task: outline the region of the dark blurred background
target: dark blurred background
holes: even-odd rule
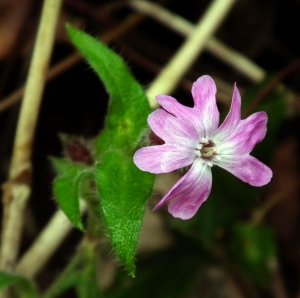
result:
[[[235,273],[229,278],[223,268],[224,262],[215,257],[207,268],[198,272],[191,262],[202,254],[196,240],[175,227],[166,220],[165,224],[171,229],[172,238],[176,240],[175,248],[165,248],[157,256],[155,251],[139,257],[138,268],[146,268],[148,275],[142,275],[143,281],[138,280],[141,288],[150,283],[157,284],[165,283],[154,272],[172,272],[172,267],[183,268],[173,280],[173,287],[177,288],[189,273],[194,280],[182,293],[176,294],[166,290],[169,295],[154,297],[300,297],[300,253],[299,153],[299,135],[300,45],[299,40],[300,0],[238,0],[215,35],[218,39],[247,57],[264,69],[270,78],[279,78],[275,85],[284,84],[287,91],[287,112],[277,131],[275,146],[268,152],[275,177],[267,195],[258,203],[265,202],[273,193],[280,192],[284,198],[269,208],[262,222],[275,232],[279,272],[267,286],[257,286],[255,282],[240,281],[234,269],[229,271]],[[34,165],[32,195],[27,213],[22,251],[26,249],[56,209],[51,190],[54,173],[49,161],[49,156],[62,156],[63,150],[59,135],[61,133],[92,139],[103,126],[108,100],[108,96],[99,80],[82,60],[70,67],[66,67],[48,82],[45,90],[36,133],[33,156]],[[41,1],[25,0],[0,0],[0,105],[25,83],[41,7]],[[110,42],[111,47],[124,57],[135,76],[146,88],[183,42],[184,38],[152,18],[144,16],[129,30]],[[64,24],[69,22],[95,36],[100,36],[118,26],[127,18],[136,12],[123,1],[64,0],[51,65],[52,67],[70,56],[74,51],[66,36]],[[235,81],[244,93],[256,84],[205,50],[197,60],[173,95],[189,105],[191,101],[189,91],[192,82],[199,76],[206,73],[224,83],[219,91],[220,106],[226,110],[231,96],[231,87]],[[0,180],[2,184],[6,181],[20,104],[20,95],[14,103],[0,110]],[[40,274],[38,279],[42,288],[54,277],[76,247],[81,233],[74,231],[47,267],[47,271]],[[156,1],[194,24],[212,1],[175,0]],[[111,297],[149,297],[136,290],[129,290],[123,295],[112,291]],[[121,288],[122,282],[118,283],[115,279],[115,288]],[[221,240],[226,243],[226,234]],[[112,287],[112,281],[107,288]]]

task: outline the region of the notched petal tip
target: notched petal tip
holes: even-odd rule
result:
[[[202,75],[193,83],[193,87],[198,87],[203,88],[208,87],[215,88],[216,90],[216,86],[215,82],[211,76],[207,75]]]
[[[216,85],[213,79],[209,75],[204,75],[199,78],[194,83],[191,90],[194,103],[193,111],[197,116],[198,120],[197,121],[197,125],[199,133],[201,133],[201,136],[208,136],[212,134],[217,128],[219,124],[219,113],[216,101],[216,91],[217,93]]]
[[[177,103],[178,103],[177,99],[174,98],[174,97],[167,95],[157,95],[156,98],[158,103],[162,106],[166,103],[172,102]]]
[[[193,83],[192,88],[192,94],[194,101],[195,106],[203,106],[208,100],[216,98],[215,97],[215,95],[217,91],[216,85],[213,79],[208,75],[204,75],[200,77]]]

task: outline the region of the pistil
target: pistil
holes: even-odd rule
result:
[[[216,150],[217,149],[213,146],[203,146],[203,148],[201,150],[201,155],[206,158],[210,158],[211,157],[215,154]]]
[[[211,159],[211,158],[215,153],[216,155],[216,149],[215,145],[212,141],[208,140],[204,143],[200,142],[201,148],[200,150],[199,150],[202,157],[207,159]]]

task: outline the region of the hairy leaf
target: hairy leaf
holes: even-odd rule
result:
[[[134,275],[135,267],[135,250],[143,218],[145,201],[151,193],[153,182],[153,175],[139,171],[133,163],[132,158],[134,151],[147,131],[146,119],[151,110],[142,88],[133,77],[122,59],[105,45],[88,35],[67,25],[67,31],[72,42],[81,53],[100,78],[110,96],[110,103],[105,128],[96,141],[97,162],[96,167],[96,181],[100,199],[100,206],[112,245],[126,267],[129,274]]]
[[[59,206],[69,219],[74,226],[83,231],[83,224],[81,219],[80,204],[79,200],[80,196],[80,183],[82,180],[89,172],[88,168],[84,165],[80,164],[72,163],[69,161],[64,159],[52,158],[51,160],[54,167],[58,175],[57,176],[54,181],[53,188],[55,199]]]

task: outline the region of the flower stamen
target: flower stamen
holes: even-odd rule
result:
[[[202,148],[200,150],[201,156],[207,159],[211,159],[212,156],[216,154],[216,149],[215,145],[212,141],[208,140],[206,144],[202,144]]]
[[[210,158],[211,157],[215,154],[216,150],[215,147],[204,146],[201,151],[202,156],[206,158]]]

